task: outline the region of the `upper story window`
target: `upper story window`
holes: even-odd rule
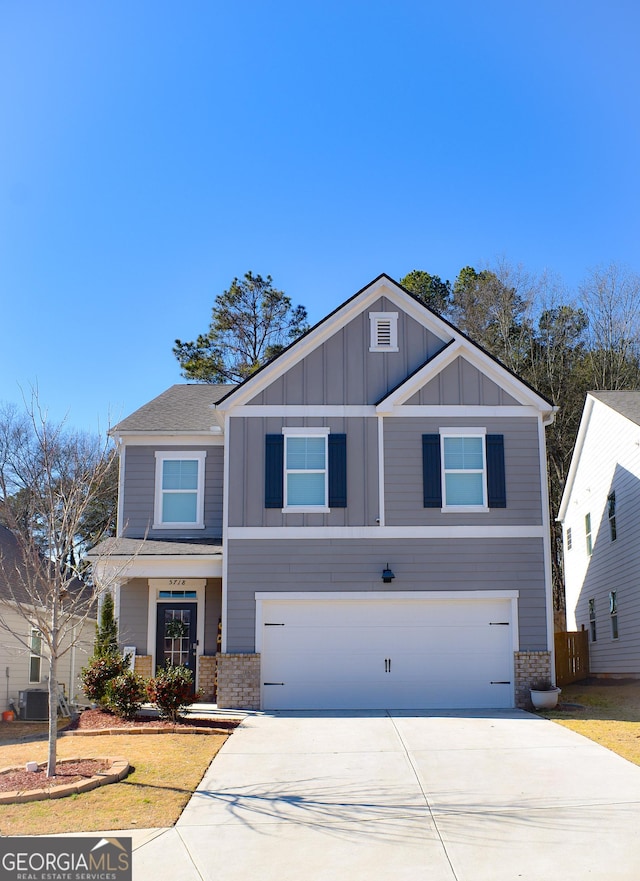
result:
[[[156,451],[156,480],[154,528],[188,528],[199,529],[204,528],[204,474],[205,452]]]
[[[617,537],[616,514],[616,501],[615,492],[611,492],[607,499],[608,518],[609,522],[610,534],[611,541],[615,541]]]
[[[284,457],[284,509],[323,511],[328,511],[328,429],[283,429],[285,446]]]
[[[298,428],[286,427],[278,434],[266,434],[265,439],[265,508],[278,508],[284,513],[327,513],[333,508],[347,508],[347,436],[341,433],[331,433],[329,428]]]
[[[395,352],[399,351],[398,344],[398,333],[397,329],[398,317],[398,312],[369,312],[370,326],[370,351],[375,352]]]
[[[591,521],[591,517],[590,513],[585,515],[585,534],[587,555],[591,557],[593,549],[592,532]]]
[[[441,428],[439,434],[422,435],[423,455],[423,481],[424,507],[439,507],[444,512],[482,512],[494,508],[506,508],[504,435],[485,434],[485,429],[475,428]]]
[[[566,544],[567,550],[571,550],[572,548],[572,530],[570,526],[566,531]]]

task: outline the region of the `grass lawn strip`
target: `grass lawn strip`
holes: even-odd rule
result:
[[[85,793],[75,794],[61,800],[47,800],[22,804],[0,805],[0,832],[3,836],[49,834],[110,829],[168,827],[174,825],[212,760],[226,740],[228,735],[194,735],[187,738],[171,732],[162,737],[139,734],[120,734],[115,741],[113,735],[61,738],[58,742],[58,759],[91,757],[113,755],[115,743],[119,755],[126,757],[131,767],[129,775],[120,782]],[[45,732],[37,742],[0,743],[0,767],[24,766],[28,761],[46,761],[47,747]],[[4,723],[9,727],[15,723]]]

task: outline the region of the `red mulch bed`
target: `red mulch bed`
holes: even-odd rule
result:
[[[135,720],[127,721],[100,709],[86,710],[70,723],[64,730],[69,731],[94,731],[104,729],[123,729],[123,733],[128,729],[161,729],[174,730],[198,728],[211,728],[230,733],[240,724],[239,720],[188,717],[176,723],[154,717],[144,716],[138,716]]]
[[[48,789],[52,787],[79,782],[106,771],[109,766],[109,762],[97,759],[81,759],[83,760],[61,761],[56,762],[56,776],[46,777],[46,765],[40,766],[37,772],[30,772],[23,769],[14,769],[0,774],[0,792],[21,792],[36,789]]]

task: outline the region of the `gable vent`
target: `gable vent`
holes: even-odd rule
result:
[[[397,330],[398,312],[380,312],[376,313],[372,312],[369,315],[371,326],[370,351],[387,351],[398,352]]]

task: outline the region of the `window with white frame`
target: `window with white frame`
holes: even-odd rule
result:
[[[30,650],[29,665],[29,683],[39,683],[41,679],[42,649],[42,634],[38,629],[32,628],[30,634],[30,641],[29,646]]]
[[[284,509],[300,511],[328,511],[328,439],[329,429],[284,429]]]
[[[156,451],[156,479],[154,528],[204,528],[204,469],[206,452]]]
[[[572,531],[571,527],[568,527],[566,531],[566,544],[567,550],[571,550],[572,548]]]
[[[398,352],[398,332],[397,328],[398,318],[398,312],[369,312],[370,326],[370,351],[375,352]]]
[[[472,434],[469,430],[458,431],[444,429],[440,431],[442,444],[442,468],[443,508],[447,508],[480,510],[487,508],[485,433]]]

